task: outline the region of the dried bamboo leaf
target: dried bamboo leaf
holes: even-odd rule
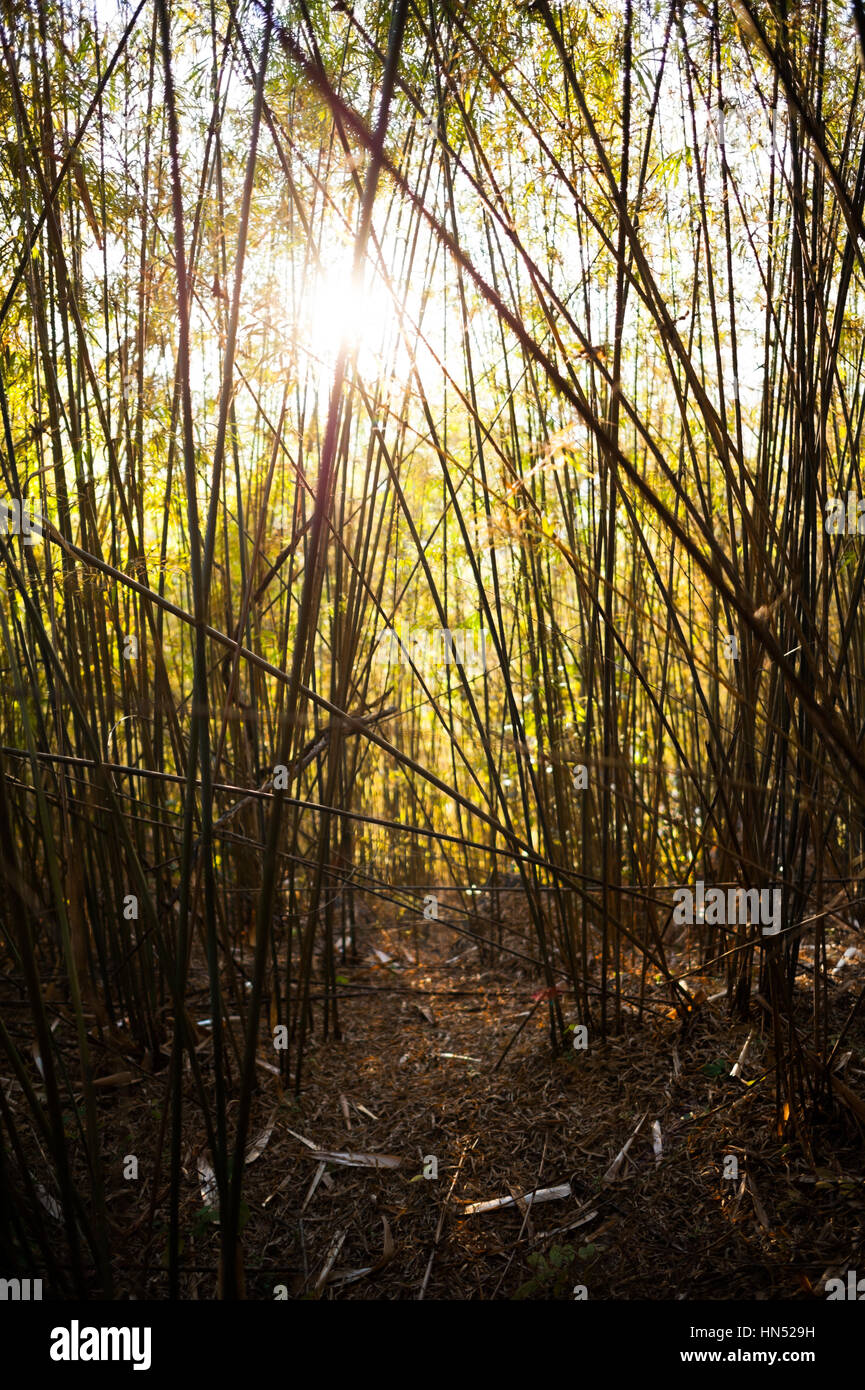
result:
[[[570,1183],[565,1183],[557,1186],[545,1188],[523,1194],[520,1198],[516,1199],[512,1196],[477,1202],[471,1202],[464,1208],[463,1215],[471,1215],[518,1206],[520,1202],[529,1207],[541,1203],[564,1199],[572,1195],[572,1189]]]
[[[318,1147],[317,1144],[286,1126],[287,1132],[311,1150],[317,1151]]]
[[[260,1157],[270,1140],[274,1126],[275,1112],[265,1129],[247,1144],[244,1159],[246,1165],[250,1164]]]
[[[656,1163],[661,1161],[663,1154],[663,1143],[660,1122],[656,1120],[652,1126],[653,1148]]]
[[[334,1236],[327,1251],[324,1262],[314,1285],[314,1292],[318,1293],[326,1283],[348,1233],[346,1229],[341,1229]]]
[[[395,1169],[401,1166],[403,1160],[395,1155],[385,1154],[377,1154],[338,1152],[315,1150],[312,1156],[320,1161],[345,1166]]]
[[[45,1209],[55,1220],[60,1221],[62,1218],[62,1208],[55,1198],[49,1194],[42,1184],[37,1184],[36,1188],[36,1192],[40,1202]]]
[[[200,1189],[203,1202],[206,1207],[214,1207],[217,1196],[217,1186],[214,1171],[209,1160],[208,1150],[203,1150],[197,1160],[197,1169],[200,1180]]]
[[[623,1147],[612,1161],[602,1178],[602,1183],[610,1183],[618,1180],[624,1161],[633,1142],[647,1116],[647,1112],[639,1120],[633,1132]]]

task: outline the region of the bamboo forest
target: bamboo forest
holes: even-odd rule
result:
[[[842,0],[0,0],[0,1290],[5,1300],[75,1304],[199,1301],[701,1303],[787,1307],[774,1320],[805,1328],[818,1304],[865,1298],[865,294],[865,1]],[[106,1359],[106,1336],[79,1324],[55,1330],[51,1359]]]

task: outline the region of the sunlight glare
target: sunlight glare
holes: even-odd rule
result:
[[[361,368],[381,359],[396,325],[396,316],[391,299],[385,287],[354,278],[350,268],[320,268],[316,278],[299,336],[301,343],[322,366],[332,369],[341,350],[356,351]]]

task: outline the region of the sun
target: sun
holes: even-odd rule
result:
[[[349,264],[319,267],[308,297],[298,335],[301,347],[306,347],[312,358],[331,371],[341,351],[355,354],[361,371],[381,364],[393,350],[399,329],[397,312],[387,287],[368,273],[354,274]]]

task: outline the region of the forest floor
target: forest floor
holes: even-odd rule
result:
[[[730,1022],[721,979],[691,973],[688,988],[705,996],[684,1025],[669,1006],[669,990],[652,984],[642,1025],[626,1010],[623,1031],[600,1045],[593,1020],[588,1050],[551,1053],[548,1005],[531,965],[480,962],[478,948],[433,925],[420,943],[409,928],[380,921],[359,931],[356,964],[341,964],[341,1039],[309,1037],[299,1100],[264,1063],[254,1100],[245,1188],[243,1244],[247,1297],[257,1299],[573,1299],[581,1286],[589,1299],[823,1299],[825,1279],[865,1265],[865,1019],[855,1018],[841,1054],[840,1089],[816,1117],[811,1157],[803,1151],[793,1124],[778,1122],[767,1011],[755,1000],[750,1019]],[[115,1267],[115,1297],[166,1297],[165,1167],[152,1228],[151,1205],[167,1075],[108,1054],[98,1064],[101,1133],[118,1154],[107,1196],[109,1216],[125,1259]],[[204,1122],[198,1138],[184,1149],[183,1298],[216,1298],[217,1213],[209,1194]],[[862,955],[830,978],[829,1036],[837,1036],[865,982]],[[812,969],[803,950],[799,964],[803,1019],[807,1016]],[[187,1077],[185,1133],[196,1130],[197,1104],[191,1076]],[[207,1012],[204,972],[193,968],[191,999]],[[831,966],[854,938],[841,932],[826,945]],[[123,1159],[138,1156],[139,1180],[123,1180]],[[17,1081],[2,1078],[13,1111],[22,1100]],[[511,1204],[472,1214],[468,1205],[503,1198]],[[199,1054],[205,1075],[211,1046],[201,1025]],[[523,1197],[552,1187],[561,1195],[527,1204]],[[750,1037],[740,1079],[729,1073]],[[638,993],[639,981],[623,978],[623,994]],[[33,1150],[34,1177],[46,1164]]]

